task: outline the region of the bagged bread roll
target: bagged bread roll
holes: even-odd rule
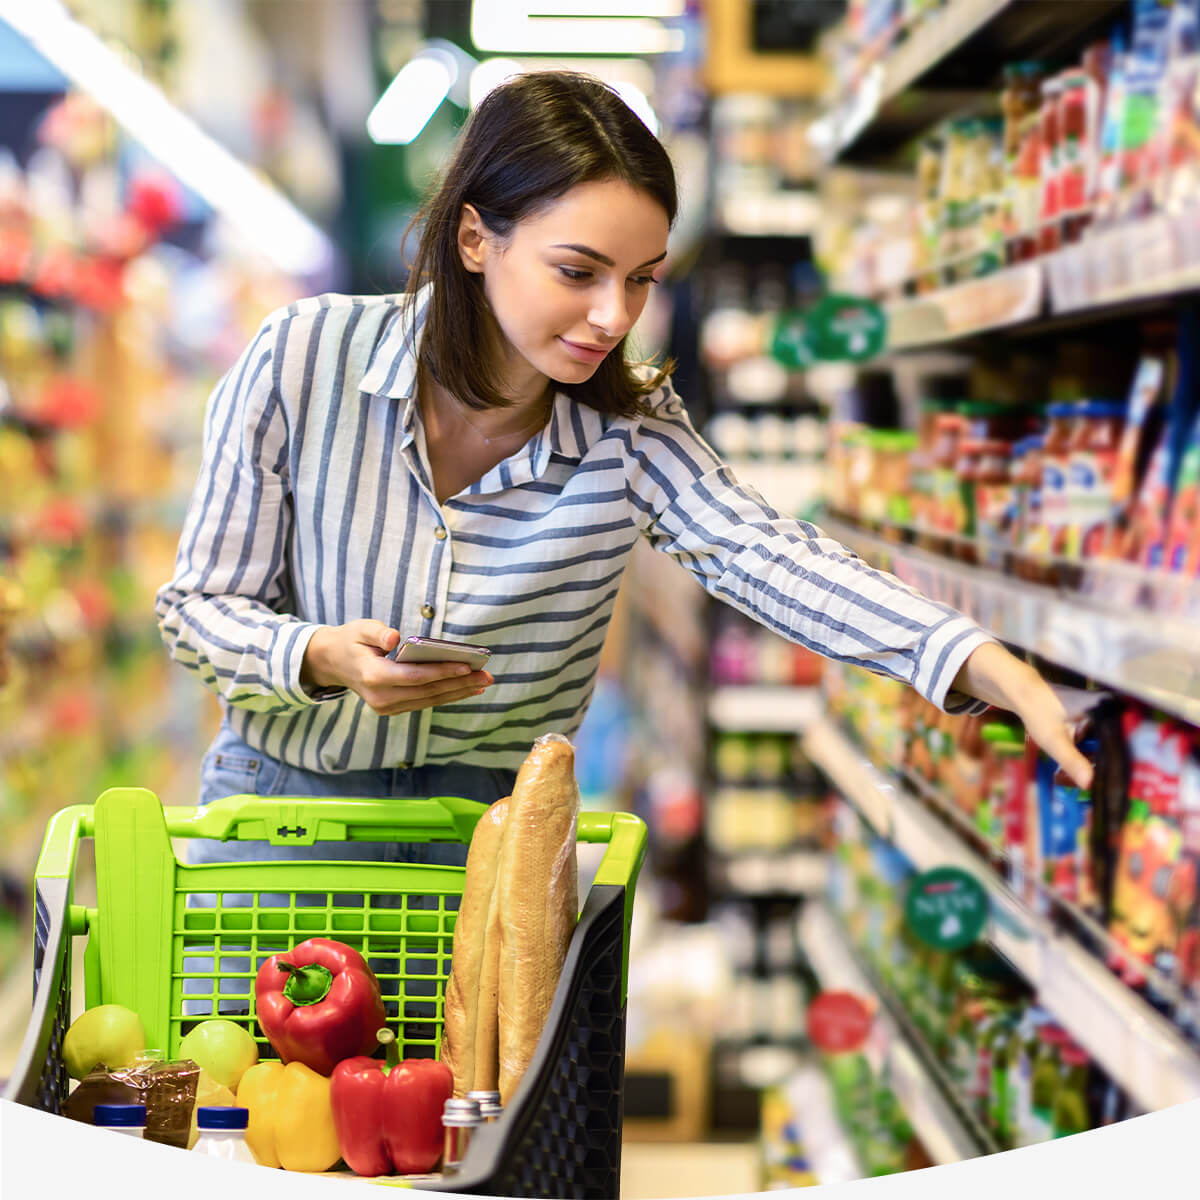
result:
[[[503,1105],[509,1103],[532,1057],[544,1027],[578,914],[576,842],[579,806],[579,794],[574,771],[574,751],[567,738],[552,733],[537,740],[519,772],[509,804],[500,854],[496,891],[499,944],[498,976],[499,1088]]]
[[[455,926],[450,977],[446,987],[441,1058],[449,1065],[454,1077],[454,1095],[460,1098],[473,1088],[495,1088],[497,1054],[495,965],[489,967],[490,984],[485,985],[481,1002],[481,974],[485,961],[488,927],[497,910],[495,897],[501,845],[509,804],[507,797],[490,806],[477,823],[468,851],[463,891]],[[477,1030],[482,1021],[485,1041],[479,1044]],[[494,936],[494,958],[498,964],[498,936]],[[489,1084],[479,1079],[493,1079]]]

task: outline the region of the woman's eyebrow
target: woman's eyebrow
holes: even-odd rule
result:
[[[556,244],[551,248],[567,249],[593,259],[608,267],[615,267],[615,262],[608,256],[581,244]],[[667,255],[667,250],[659,255],[645,262],[635,269],[654,265],[664,260]]]

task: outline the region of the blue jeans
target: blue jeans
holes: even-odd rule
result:
[[[268,796],[381,798],[400,797],[458,796],[489,803],[512,793],[516,772],[458,765],[354,771],[329,775],[290,766],[246,744],[226,723],[222,725],[201,765],[200,805],[206,805],[225,796],[243,794]],[[289,859],[398,862],[465,866],[467,846],[447,843],[314,842],[311,846],[277,846],[261,842],[194,839],[187,846],[187,862],[195,864]],[[190,955],[183,960],[184,971],[211,975],[182,981],[184,993],[212,996],[213,958]],[[220,994],[241,998],[219,1001],[218,1012],[231,1015],[248,1013],[247,984],[237,978],[220,980]],[[222,970],[248,973],[251,959],[225,957],[224,951],[242,947],[222,946]],[[214,1015],[212,1001],[184,1001],[184,1016]],[[252,897],[225,896],[226,907],[250,906]],[[378,973],[395,972],[395,960],[371,961]],[[214,903],[209,897],[189,896],[189,906],[206,907]],[[287,897],[262,896],[260,905],[287,904]],[[373,907],[390,907],[395,897],[373,896]],[[198,946],[193,950],[202,952],[209,947]]]

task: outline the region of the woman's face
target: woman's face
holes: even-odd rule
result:
[[[545,377],[563,383],[584,383],[639,318],[654,280],[655,267],[665,258],[669,228],[667,214],[656,200],[622,182],[613,180],[578,185],[544,210],[518,223],[506,243],[498,240],[466,205],[459,229],[459,250],[466,269],[483,275],[485,293],[505,341],[506,362],[499,365],[508,388],[518,397],[544,384]]]

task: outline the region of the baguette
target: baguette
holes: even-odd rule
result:
[[[518,774],[508,808],[496,887],[499,935],[498,990],[499,1088],[502,1104],[509,1104],[534,1053],[549,1014],[556,986],[578,915],[576,846],[579,794],[574,772],[574,752],[567,738],[552,733],[537,740]]]
[[[501,847],[510,798],[505,797],[489,807],[477,823],[469,846],[463,890],[454,932],[450,978],[446,986],[441,1058],[451,1069],[454,1080],[454,1096],[461,1098],[470,1090],[481,1085],[476,1083],[477,1029],[481,1015],[480,994],[480,976],[484,961],[486,934],[493,910]],[[493,1060],[497,1054],[494,1044],[488,1053]],[[496,1025],[493,1011],[490,1025]],[[495,997],[489,1002],[494,1011]]]

